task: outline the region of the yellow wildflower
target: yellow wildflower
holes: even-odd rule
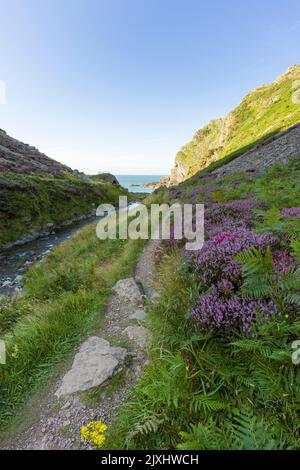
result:
[[[106,438],[104,433],[107,429],[107,425],[106,425],[100,421],[91,421],[87,426],[83,426],[81,430],[81,439],[85,439],[93,443],[97,448],[101,448],[102,447],[104,443]]]

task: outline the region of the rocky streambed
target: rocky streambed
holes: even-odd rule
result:
[[[0,298],[8,294],[18,293],[22,289],[23,281],[23,277],[25,273],[32,264],[43,259],[54,247],[70,237],[80,229],[88,224],[95,223],[98,218],[94,216],[90,216],[90,217],[80,220],[49,234],[18,246],[14,246],[8,249],[0,251]]]
[[[23,277],[25,273],[33,263],[41,260],[51,252],[53,248],[69,238],[79,230],[85,226],[96,222],[101,218],[94,215],[83,216],[72,223],[68,223],[63,224],[58,228],[50,233],[42,235],[35,239],[19,245],[17,244],[9,248],[0,250],[0,299],[8,295],[12,295],[16,294],[22,290],[23,282]],[[128,205],[128,210],[139,204],[136,200]]]

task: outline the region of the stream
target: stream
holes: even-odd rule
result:
[[[78,231],[85,226],[96,222],[101,217],[91,216],[90,218],[84,219],[62,228],[51,234],[37,239],[20,246],[15,246],[6,250],[0,251],[0,300],[6,295],[16,294],[22,290],[22,280],[25,273],[32,264],[43,259],[47,254],[51,252],[53,248],[69,238]],[[128,205],[127,210],[130,210],[140,203],[135,201]]]
[[[63,228],[52,234],[37,239],[20,246],[15,246],[9,249],[0,252],[0,299],[5,294],[9,294],[16,293],[22,289],[22,283],[23,275],[31,265],[37,261],[41,260],[57,245],[70,238],[72,235],[85,226],[96,222],[98,218],[95,216],[87,219],[76,222]]]

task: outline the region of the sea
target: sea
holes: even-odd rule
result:
[[[116,175],[117,178],[120,184],[131,192],[139,192],[150,193],[154,191],[154,188],[147,188],[140,186],[142,184],[154,182],[159,182],[162,177],[167,176],[165,175]]]

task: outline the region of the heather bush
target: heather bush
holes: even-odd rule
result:
[[[259,300],[264,299],[273,299],[276,303],[282,316],[296,320],[300,311],[300,263],[299,265],[300,249],[299,242],[291,242],[291,254],[284,250],[277,250],[273,255],[269,247],[264,253],[259,249],[253,248],[238,255],[236,259],[242,263],[243,281],[240,291],[244,297],[248,297]]]
[[[196,202],[197,199],[205,200],[205,191],[204,193],[203,188],[200,187],[193,190],[188,196],[187,202],[190,203]]]
[[[281,214],[285,217],[300,217],[300,207],[292,207],[290,208],[283,208],[281,212]]]
[[[182,195],[183,191],[179,189],[171,189],[170,192],[171,197],[175,199],[180,198]]]
[[[299,449],[300,436],[298,404],[300,393],[299,370],[291,360],[293,340],[300,338],[299,310],[300,306],[300,219],[298,215],[300,204],[300,159],[286,166],[278,165],[260,176],[253,172],[217,179],[212,175],[196,176],[179,187],[184,187],[183,202],[191,195],[199,197],[199,188],[206,193],[206,205],[213,201],[213,191],[219,191],[221,203],[207,207],[205,220],[207,241],[200,252],[186,253],[177,245],[162,258],[159,265],[162,291],[160,296],[151,308],[150,322],[153,335],[152,361],[139,382],[136,395],[116,426],[122,443],[128,448],[154,449],[177,448],[184,450],[207,449]],[[181,263],[176,263],[183,253]],[[247,199],[241,199],[247,193]]]
[[[274,252],[273,257],[273,264],[275,272],[280,274],[281,273],[288,274],[292,269],[297,267],[297,264],[294,258],[285,250],[278,250]]]
[[[262,207],[261,203],[254,198],[247,198],[249,199],[244,199],[227,202],[221,204],[217,203],[213,203],[210,208],[206,210],[206,220],[215,224],[223,224],[224,219],[230,217],[231,219],[242,220],[247,226],[251,226],[253,222],[254,217],[253,210]]]
[[[242,273],[240,267],[240,263],[233,258],[239,253],[252,247],[260,248],[264,251],[268,245],[276,246],[276,239],[268,233],[258,234],[251,230],[242,228],[236,231],[222,232],[211,239],[205,242],[204,247],[199,252],[191,255],[193,264],[198,277],[203,286],[207,288],[223,279],[230,281],[238,288],[242,280]]]
[[[192,315],[197,322],[197,327],[214,331],[221,330],[223,334],[232,336],[233,332],[242,330],[245,333],[254,333],[254,324],[259,321],[266,322],[273,315],[277,313],[277,308],[275,303],[271,300],[255,300],[244,297],[235,293],[235,286],[227,280],[223,280],[213,287],[210,293],[201,297],[197,304],[192,311]]]

